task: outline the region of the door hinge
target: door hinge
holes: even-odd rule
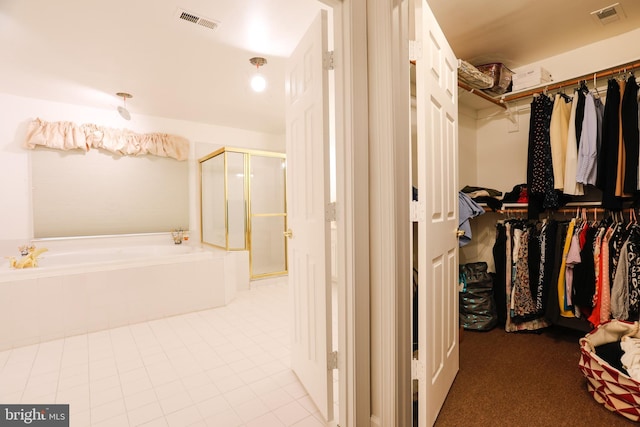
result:
[[[424,364],[420,363],[419,359],[412,359],[411,366],[411,379],[413,380],[417,380],[419,381],[424,379],[425,371]]]
[[[424,204],[419,201],[410,201],[410,218],[411,222],[416,222],[423,221],[425,218],[425,211]]]
[[[328,51],[323,53],[323,68],[326,70],[334,70],[335,66],[334,61],[334,51]]]
[[[336,221],[336,202],[332,202],[328,204],[327,203],[325,210],[325,219],[327,222],[331,222]]]
[[[413,40],[409,40],[409,60],[412,61],[416,61],[422,59],[422,45],[420,41]]]
[[[327,369],[329,370],[338,369],[338,351],[334,351],[328,354],[327,363]]]

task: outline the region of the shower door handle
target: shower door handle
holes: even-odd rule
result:
[[[293,233],[291,229],[287,229],[289,230],[283,232],[284,236],[290,239],[294,238],[293,237]]]

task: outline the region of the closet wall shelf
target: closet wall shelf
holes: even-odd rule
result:
[[[581,202],[570,202],[559,209],[548,212],[550,213],[575,214],[577,208],[592,208],[596,209],[596,212],[601,213],[606,211],[602,206],[600,201],[583,201]],[[497,213],[501,214],[506,213],[524,213],[528,212],[528,203],[503,203],[503,209],[497,210],[488,209],[488,206],[484,203],[479,203],[479,206],[485,209],[485,212],[490,213]]]
[[[590,81],[613,76],[628,72],[640,67],[640,60],[635,61],[612,67],[593,73],[586,74],[579,77],[574,78],[539,86],[519,92],[501,96],[500,100],[504,102],[508,102],[530,97],[543,91],[548,90],[554,90],[577,85],[583,80]]]
[[[569,202],[565,204],[566,208],[572,208],[575,212],[575,208],[584,207],[600,207],[602,202],[596,201],[582,201],[580,202]],[[503,208],[517,208],[528,207],[528,203],[503,203]]]
[[[480,90],[474,88],[463,82],[458,79],[458,86],[463,89],[491,103],[504,109],[507,109],[507,105],[500,99],[493,98]]]
[[[565,88],[577,85],[584,80],[591,81],[604,78],[614,76],[640,68],[640,60],[631,62],[612,67],[593,73],[586,74],[579,77],[537,86],[518,92],[511,92],[497,97],[493,97],[480,90],[473,88],[462,81],[458,80],[458,87],[484,100],[504,109],[508,108],[508,102],[526,98],[545,91]]]

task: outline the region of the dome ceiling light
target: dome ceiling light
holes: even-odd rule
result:
[[[265,77],[259,72],[259,68],[267,63],[266,59],[262,57],[254,57],[249,60],[251,64],[256,67],[256,73],[252,77],[250,82],[252,89],[256,92],[263,92],[266,88],[267,83]]]
[[[126,100],[132,98],[132,95],[128,93],[124,92],[119,92],[115,95],[123,99],[123,105],[117,107],[117,110],[121,117],[125,119],[126,120],[130,120],[131,118],[130,112],[127,110],[126,105]]]

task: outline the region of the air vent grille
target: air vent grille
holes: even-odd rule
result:
[[[616,8],[611,7],[600,11],[597,15],[599,20],[600,19],[605,19],[618,14],[615,9]]]
[[[591,16],[595,19],[594,20],[602,25],[605,25],[625,18],[626,16],[620,4],[616,3],[601,9],[591,12]]]
[[[217,21],[199,16],[196,14],[178,8],[176,15],[179,19],[193,23],[210,29],[214,30],[218,27],[219,23]]]

